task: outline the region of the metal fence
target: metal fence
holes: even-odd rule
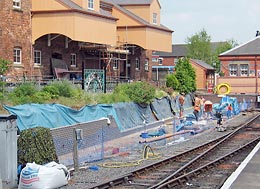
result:
[[[140,148],[140,146],[133,146],[132,142],[134,142],[138,145],[137,141],[131,141],[127,142],[119,139],[128,135],[139,132],[141,133],[144,129],[142,125],[130,130],[121,133],[113,117],[109,118],[110,123],[108,125],[108,118],[106,118],[98,120],[74,125],[51,129],[51,131],[59,162],[67,166],[74,165],[73,156],[73,144],[74,140],[73,135],[74,129],[82,129],[82,140],[78,141],[78,160],[79,164],[101,160],[113,154],[113,148],[117,147],[119,151],[129,150],[133,148]],[[162,124],[162,121],[159,121],[149,124],[149,128],[157,127]],[[120,144],[122,142],[125,144]]]

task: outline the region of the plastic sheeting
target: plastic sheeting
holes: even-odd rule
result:
[[[160,99],[156,99],[150,104],[151,108],[154,113],[155,117],[159,120],[166,119],[172,117],[173,117],[173,115],[170,105],[170,101],[168,97],[165,97]]]
[[[58,104],[25,104],[21,105],[12,107],[6,105],[3,107],[12,114],[17,115],[17,125],[20,131],[27,129],[36,127],[41,126],[47,128],[54,128],[86,122],[96,120],[113,115],[114,119],[118,122],[117,116],[113,107],[113,105],[100,105],[86,106],[78,110],[72,109],[68,107]]]
[[[160,120],[172,118],[174,116],[173,111],[178,115],[179,111],[178,95],[176,98],[170,97],[165,97],[161,99],[155,99],[149,106],[141,106],[135,103],[119,103],[110,105],[102,104],[87,106],[83,107],[79,110],[72,109],[68,107],[58,104],[27,104],[11,107],[6,105],[3,107],[12,114],[17,115],[17,125],[20,131],[40,126],[48,128],[55,128],[63,126],[73,125],[75,124],[93,121],[112,116],[117,124],[118,128],[121,132],[143,125],[144,123],[152,123]],[[250,106],[245,102],[241,105],[238,104],[236,98],[226,97],[222,97],[220,104],[213,104],[213,113],[217,111],[225,111],[228,104],[232,104],[233,109],[231,114],[235,115],[240,112],[240,106],[246,107]],[[188,118],[193,116],[192,96],[188,93],[185,97],[184,112],[185,116]]]
[[[119,117],[119,125],[121,125],[120,130],[120,131],[124,131],[130,129],[144,124],[144,122],[147,123],[151,123],[156,121],[155,117],[154,117],[152,112],[149,106],[142,106],[132,102],[130,103],[118,103],[113,105],[117,116]]]

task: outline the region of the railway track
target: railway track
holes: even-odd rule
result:
[[[200,146],[175,156],[170,157],[145,167],[138,169],[131,173],[120,176],[117,178],[97,185],[91,188],[97,189],[114,188],[122,188],[129,189],[133,188],[140,189],[179,188],[177,189],[186,188],[194,188],[198,187],[203,188],[220,188],[225,180],[239,165],[248,154],[260,140],[260,126],[258,126],[260,119],[259,114],[247,122],[243,124],[233,131],[217,139],[204,144]]]

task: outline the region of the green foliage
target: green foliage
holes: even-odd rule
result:
[[[48,92],[43,91],[39,91],[37,92],[32,96],[31,101],[33,103],[37,103],[42,104],[49,101],[51,99],[52,99],[51,93],[50,95]]]
[[[179,84],[180,86],[180,84],[178,80],[175,75],[176,74],[168,74],[166,77],[166,85],[167,87],[171,87],[172,89],[176,90],[180,88]]]
[[[58,88],[57,88],[53,85],[46,85],[48,86],[44,86],[42,90],[42,92],[44,92],[48,94],[49,94],[49,96],[53,99],[58,98],[59,94],[59,92]]]
[[[197,33],[192,36],[187,38],[188,57],[195,59],[198,59],[204,61],[209,64],[211,63],[211,38],[203,28],[201,31]]]
[[[34,162],[42,165],[49,162],[54,161],[58,162],[52,136],[50,131],[51,130],[46,128],[40,127],[35,127],[37,128],[33,128],[25,130],[21,132],[17,142],[18,148],[18,164],[24,164],[28,162]]]
[[[162,98],[168,95],[168,90],[167,92],[164,90],[156,90],[155,95],[156,98]]]
[[[63,81],[56,81],[49,85],[52,86],[54,88],[56,88],[58,92],[58,95],[64,97],[73,97],[74,93],[75,95],[74,91],[75,92],[71,84],[72,83],[68,83],[70,82],[65,80]]]
[[[9,67],[12,63],[9,61],[2,58],[0,58],[0,75],[6,75],[4,74],[8,71],[10,67]]]
[[[12,101],[14,105],[29,103],[31,103],[33,102],[31,97],[37,92],[37,90],[36,86],[32,83],[22,83],[22,84],[14,89],[9,95],[10,100]]]
[[[215,67],[216,68],[216,72],[220,72],[220,61],[218,57],[220,54],[233,48],[239,44],[234,40],[232,39],[233,40],[229,40],[225,42],[219,44],[216,48],[214,52],[213,52],[211,57],[212,61],[211,65]],[[214,63],[215,65],[212,64]]]
[[[160,98],[167,95],[164,91],[160,90],[156,90],[154,86],[146,82],[136,82],[132,83],[120,84],[116,87],[112,93],[99,94],[93,93],[88,93],[81,89],[80,87],[65,81],[56,81],[52,83],[39,89],[38,88],[39,86],[32,83],[24,83],[16,87],[13,91],[9,93],[8,98],[8,103],[11,105],[16,105],[30,103],[57,103],[77,109],[89,104],[109,104],[121,102],[134,102],[142,104],[148,104],[156,97]]]
[[[176,65],[175,70],[176,68],[175,76],[177,79],[179,83],[178,88],[176,88],[179,92],[183,92],[187,93],[196,91],[196,75],[195,70],[191,65],[188,58],[181,58],[183,59],[179,59],[177,64]]]
[[[127,96],[125,97],[124,97],[126,101],[130,100],[131,101],[142,104],[149,104],[155,97],[155,87],[154,87],[150,84],[147,82],[141,82],[137,81],[139,82],[134,82],[130,84],[121,84],[116,87],[113,93],[118,95],[121,96]]]

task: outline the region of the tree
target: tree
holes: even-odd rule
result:
[[[197,33],[192,36],[187,38],[187,45],[188,55],[187,55],[189,58],[198,59],[203,61],[216,68],[216,72],[220,72],[220,62],[218,58],[219,55],[224,52],[231,49],[238,45],[236,41],[232,39],[224,42],[219,42],[217,47],[214,49],[212,49],[212,45],[211,38],[203,28],[201,31]]]
[[[168,74],[166,77],[166,86],[169,87],[170,87],[175,90],[179,89],[179,82],[175,75],[176,74],[170,73],[172,74]]]
[[[188,56],[189,58],[198,59],[210,64],[211,60],[211,38],[203,28],[201,31],[192,36],[187,38],[187,44]]]
[[[211,59],[212,59],[211,64],[213,66],[216,68],[216,72],[220,73],[220,61],[218,57],[220,54],[233,48],[239,44],[233,39],[229,39],[231,40],[227,40],[226,42],[220,43],[219,44],[216,48],[212,54]]]
[[[189,61],[189,58],[181,58],[183,59],[179,59],[175,67],[175,71],[174,76],[167,76],[166,79],[167,79],[166,83],[174,89],[178,90],[177,91],[186,93],[193,92],[196,90],[196,74],[194,69],[191,65]],[[176,81],[175,82],[175,77],[178,80]]]

